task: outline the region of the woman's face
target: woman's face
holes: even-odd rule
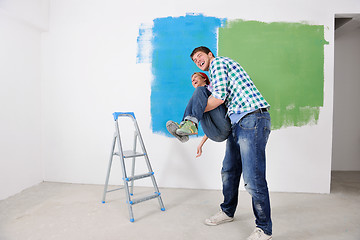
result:
[[[198,74],[194,74],[191,79],[192,80],[192,84],[194,88],[196,88],[200,86],[205,86],[206,84],[205,79]]]

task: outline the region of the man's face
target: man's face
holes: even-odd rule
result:
[[[199,68],[204,71],[208,71],[209,69],[210,64],[213,57],[212,53],[210,52],[207,54],[201,51],[197,51],[193,56],[192,59],[194,62],[198,67]]]

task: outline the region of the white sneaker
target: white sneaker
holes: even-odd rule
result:
[[[221,209],[218,213],[205,220],[205,224],[211,226],[215,226],[224,223],[233,221],[234,218],[227,216]]]
[[[268,240],[272,239],[272,236],[265,234],[263,230],[259,228],[256,228],[253,232],[247,239],[248,240]]]

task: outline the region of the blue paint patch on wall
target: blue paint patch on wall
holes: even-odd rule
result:
[[[190,54],[195,47],[202,46],[208,46],[216,55],[217,51],[217,36],[218,28],[224,25],[226,19],[222,19],[200,15],[189,15],[179,17],[171,17],[154,19],[152,29],[151,38],[149,38],[149,33],[142,28],[139,32],[138,45],[141,45],[144,39],[146,43],[151,39],[151,46],[150,57],[152,65],[153,80],[151,87],[151,104],[152,128],[153,132],[163,133],[170,136],[166,129],[166,122],[169,120],[180,122],[183,116],[184,110],[194,90],[191,84],[191,74],[199,70],[191,60]],[[137,62],[147,62],[146,56],[138,52]],[[202,129],[198,135],[203,135]],[[138,51],[144,48],[140,46]],[[147,32],[147,35],[141,36]]]
[[[151,54],[152,48],[151,44],[152,38],[152,27],[144,24],[141,24],[140,28],[139,29],[139,34],[137,38],[137,57],[136,59],[137,63],[151,63]]]

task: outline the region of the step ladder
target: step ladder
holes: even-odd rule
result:
[[[102,203],[105,203],[106,194],[110,192],[116,191],[121,189],[125,189],[126,203],[128,207],[130,218],[130,222],[134,222],[134,218],[133,213],[132,206],[138,203],[157,198],[160,206],[161,211],[165,211],[165,209],[155,178],[145,147],[135,116],[134,112],[114,112],[113,115],[115,123],[115,131],[112,144],[110,157],[104,189]],[[123,151],[120,134],[119,121],[117,120],[121,117],[127,117],[133,120],[134,128],[134,136],[133,149],[131,150]],[[111,190],[108,190],[108,186],[112,163],[114,156],[118,156],[120,160],[123,177],[123,187]],[[144,197],[138,198],[133,198],[133,189],[135,180],[143,179],[145,178],[151,178],[154,189],[153,193]],[[134,175],[135,171],[135,158],[139,157],[143,157],[145,160],[147,166],[148,172],[138,175]],[[130,158],[132,159],[131,173],[129,177],[126,169],[125,159]],[[141,152],[137,152],[136,148],[139,141],[141,148]],[[119,152],[115,152],[115,148],[116,146]]]

